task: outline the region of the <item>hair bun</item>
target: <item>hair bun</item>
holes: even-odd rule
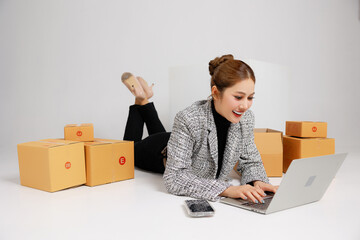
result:
[[[215,72],[216,68],[225,62],[229,60],[234,60],[234,59],[233,55],[229,54],[228,55],[224,55],[220,57],[217,57],[209,62],[209,71],[211,76],[213,76],[214,72]]]

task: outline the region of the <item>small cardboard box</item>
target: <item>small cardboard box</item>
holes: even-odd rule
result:
[[[281,177],[283,172],[283,153],[282,132],[280,131],[274,130],[266,128],[255,128],[254,131],[254,140],[257,148],[261,156],[262,161],[266,172],[268,177]],[[236,172],[237,165],[234,167]]]
[[[300,137],[319,137],[326,138],[327,136],[327,122],[321,122],[301,121],[286,121],[286,130],[285,135],[289,136]]]
[[[84,143],[80,142],[55,139],[46,139],[44,140],[36,141],[19,144],[17,145],[19,166],[20,178],[21,185],[30,187],[50,192],[54,192],[60,190],[84,184],[86,182],[85,169]]]
[[[335,154],[335,139],[331,138],[300,138],[288,136],[284,136],[283,139],[284,156],[283,165],[284,172],[286,172],[292,160],[297,159],[312,157],[326,155]]]
[[[69,124],[64,127],[64,136],[65,140],[80,141],[85,141],[83,142],[89,141],[93,141],[94,139],[94,129],[93,124],[89,123],[86,123],[78,125],[76,124]]]
[[[86,185],[93,186],[134,178],[134,142],[130,141],[126,141],[103,139],[99,139],[95,138],[93,142],[86,142],[85,145],[86,171],[87,176]]]

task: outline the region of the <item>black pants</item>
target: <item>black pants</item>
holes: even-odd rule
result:
[[[126,140],[134,141],[135,161],[135,166],[148,171],[159,173],[163,173],[165,169],[163,161],[164,156],[161,152],[167,145],[171,133],[166,131],[159,118],[157,112],[153,103],[149,103],[145,105],[133,105],[129,107],[129,114],[123,139]],[[149,136],[144,139],[142,139],[144,123],[146,124]]]

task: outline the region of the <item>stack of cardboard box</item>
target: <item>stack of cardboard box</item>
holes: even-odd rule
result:
[[[283,137],[283,153],[284,157],[283,162],[283,167],[285,173],[293,160],[296,159],[312,157],[333,154],[335,153],[335,139],[331,138],[327,138],[327,123],[325,122],[294,121],[286,121],[286,136]]]
[[[331,138],[327,138],[327,122],[287,121],[286,124],[286,134],[284,137],[281,131],[274,130],[266,128],[258,128],[254,129],[254,141],[259,152],[266,172],[268,177],[281,177],[284,171],[285,174],[292,160],[296,159],[333,154],[335,153],[335,139]],[[237,164],[233,169],[239,174],[237,171]]]
[[[46,191],[52,192],[84,184],[89,186],[93,186],[134,178],[134,143],[131,141],[125,141],[94,138],[94,129],[92,124],[81,124],[80,126],[73,124],[65,125],[64,132],[65,139],[48,139],[18,144],[18,154],[20,177],[20,181],[22,185],[35,188]]]

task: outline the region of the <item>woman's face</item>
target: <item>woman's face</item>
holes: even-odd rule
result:
[[[225,89],[221,95],[215,86],[213,86],[212,91],[214,98],[214,103],[216,111],[225,118],[229,121],[233,123],[238,123],[243,115],[252,105],[253,100],[255,92],[254,91],[255,85],[254,80],[249,79],[239,81],[231,87]]]

